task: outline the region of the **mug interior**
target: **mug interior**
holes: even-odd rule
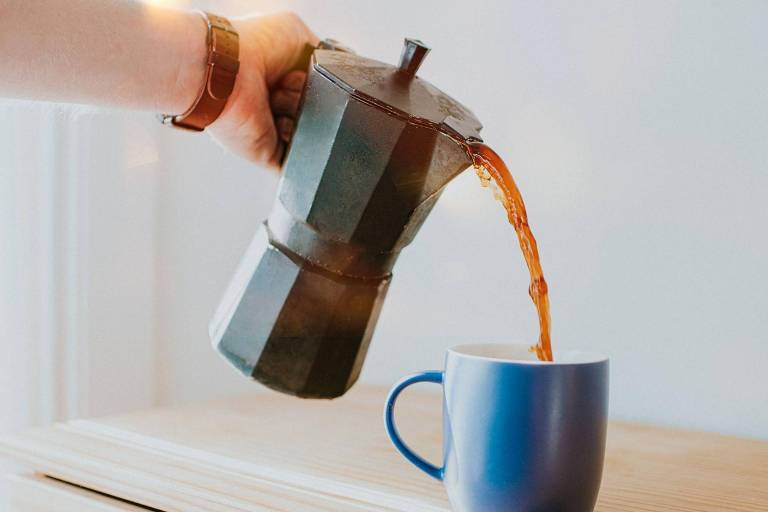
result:
[[[539,361],[534,353],[530,351],[530,344],[509,343],[507,344],[466,344],[453,347],[448,350],[460,356],[473,357],[495,361],[548,365],[559,364],[584,364],[595,363],[607,360],[606,356],[597,353],[573,350],[553,351],[553,362]]]

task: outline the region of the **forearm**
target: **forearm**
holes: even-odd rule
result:
[[[206,51],[206,27],[198,14],[149,5],[129,0],[0,0],[0,49],[4,70],[0,72],[0,96],[40,100],[96,104],[179,114],[193,103],[204,79]]]

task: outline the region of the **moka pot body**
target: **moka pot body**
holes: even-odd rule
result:
[[[219,353],[241,372],[278,391],[303,397],[330,398],[342,395],[358,379],[392,275],[392,269],[401,250],[412,241],[448,181],[471,163],[458,140],[469,137],[479,138],[480,125],[470,112],[414,75],[418,66],[410,66],[412,74],[399,68],[340,51],[315,50],[310,64],[301,107],[273,210],[254,237],[211,324],[211,339]]]

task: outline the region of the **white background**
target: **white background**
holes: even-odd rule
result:
[[[297,10],[320,35],[338,38],[368,57],[396,63],[404,36],[419,37],[433,48],[419,74],[469,106],[484,124],[484,138],[507,159],[523,193],[551,289],[554,347],[599,350],[611,356],[611,408],[612,416],[768,439],[768,206],[768,4],[761,2],[323,2],[213,2],[195,4],[226,15],[283,8]],[[206,327],[233,269],[275,196],[277,177],[225,153],[206,137],[158,129],[148,114],[110,113],[7,104],[0,107],[3,132],[0,151],[0,209],[2,310],[0,428],[15,428],[52,419],[223,396],[256,388],[231,370],[209,347]],[[528,280],[513,232],[500,207],[469,170],[450,185],[414,243],[403,252],[364,368],[363,381],[389,384],[407,372],[441,366],[444,348],[458,343],[536,339],[536,317],[526,292]],[[44,151],[52,144],[68,155],[67,165]],[[69,371],[58,370],[51,357],[65,353]]]

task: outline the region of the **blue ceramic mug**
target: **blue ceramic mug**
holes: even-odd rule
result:
[[[584,512],[593,510],[600,485],[606,440],[609,367],[606,357],[584,352],[562,352],[554,354],[555,363],[538,362],[525,345],[461,345],[448,350],[443,371],[429,371],[407,377],[394,386],[386,400],[385,423],[389,437],[403,456],[427,474],[443,482],[452,505],[457,511]],[[394,406],[399,395],[407,386],[420,382],[434,382],[443,386],[443,466],[435,466],[412,451],[401,439],[394,424]]]

